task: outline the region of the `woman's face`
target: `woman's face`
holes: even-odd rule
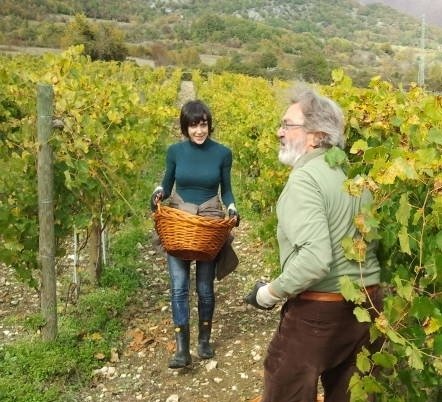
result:
[[[195,143],[200,145],[203,144],[209,135],[209,131],[208,122],[203,120],[201,122],[195,123],[190,124],[188,128],[188,132],[190,140]]]

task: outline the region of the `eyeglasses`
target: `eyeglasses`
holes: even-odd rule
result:
[[[286,121],[282,121],[280,124],[280,129],[284,130],[282,131],[287,131],[294,128],[300,128],[305,126],[302,124],[297,124],[287,123]]]

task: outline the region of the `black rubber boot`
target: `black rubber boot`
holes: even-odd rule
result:
[[[205,359],[209,359],[213,357],[214,353],[213,349],[209,343],[211,334],[212,326],[212,321],[200,321],[199,324],[198,348],[198,354],[200,358]]]
[[[189,349],[190,339],[190,334],[189,325],[184,326],[180,326],[175,328],[176,347],[176,353],[169,362],[168,367],[171,368],[182,368],[187,366],[191,364],[191,357]]]

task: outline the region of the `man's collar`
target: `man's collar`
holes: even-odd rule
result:
[[[308,162],[313,159],[323,154],[327,151],[327,148],[317,148],[301,156],[295,163],[293,167],[293,169],[298,169],[302,167]]]

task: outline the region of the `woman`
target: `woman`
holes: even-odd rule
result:
[[[172,198],[179,205],[185,203],[200,207],[204,204],[214,204],[224,216],[218,194],[220,189],[222,202],[227,206],[229,217],[235,216],[239,225],[239,216],[235,207],[235,202],[231,186],[231,176],[232,154],[230,149],[216,142],[210,138],[213,131],[211,111],[201,100],[192,100],[183,105],[180,115],[180,121],[181,131],[185,140],[170,146],[167,151],[166,170],[161,186],[156,188],[151,197],[151,208],[155,211],[158,201],[169,198],[175,183],[175,193]],[[187,366],[192,362],[189,350],[190,333],[189,328],[189,297],[190,261],[181,259],[168,254],[167,258],[170,277],[172,314],[175,327],[176,347],[176,353],[169,362],[169,368],[179,368]],[[214,352],[209,342],[211,333],[215,301],[214,289],[215,269],[215,261],[196,261],[196,288],[198,296],[199,329],[198,344],[198,354],[201,359],[208,359],[214,357]]]

